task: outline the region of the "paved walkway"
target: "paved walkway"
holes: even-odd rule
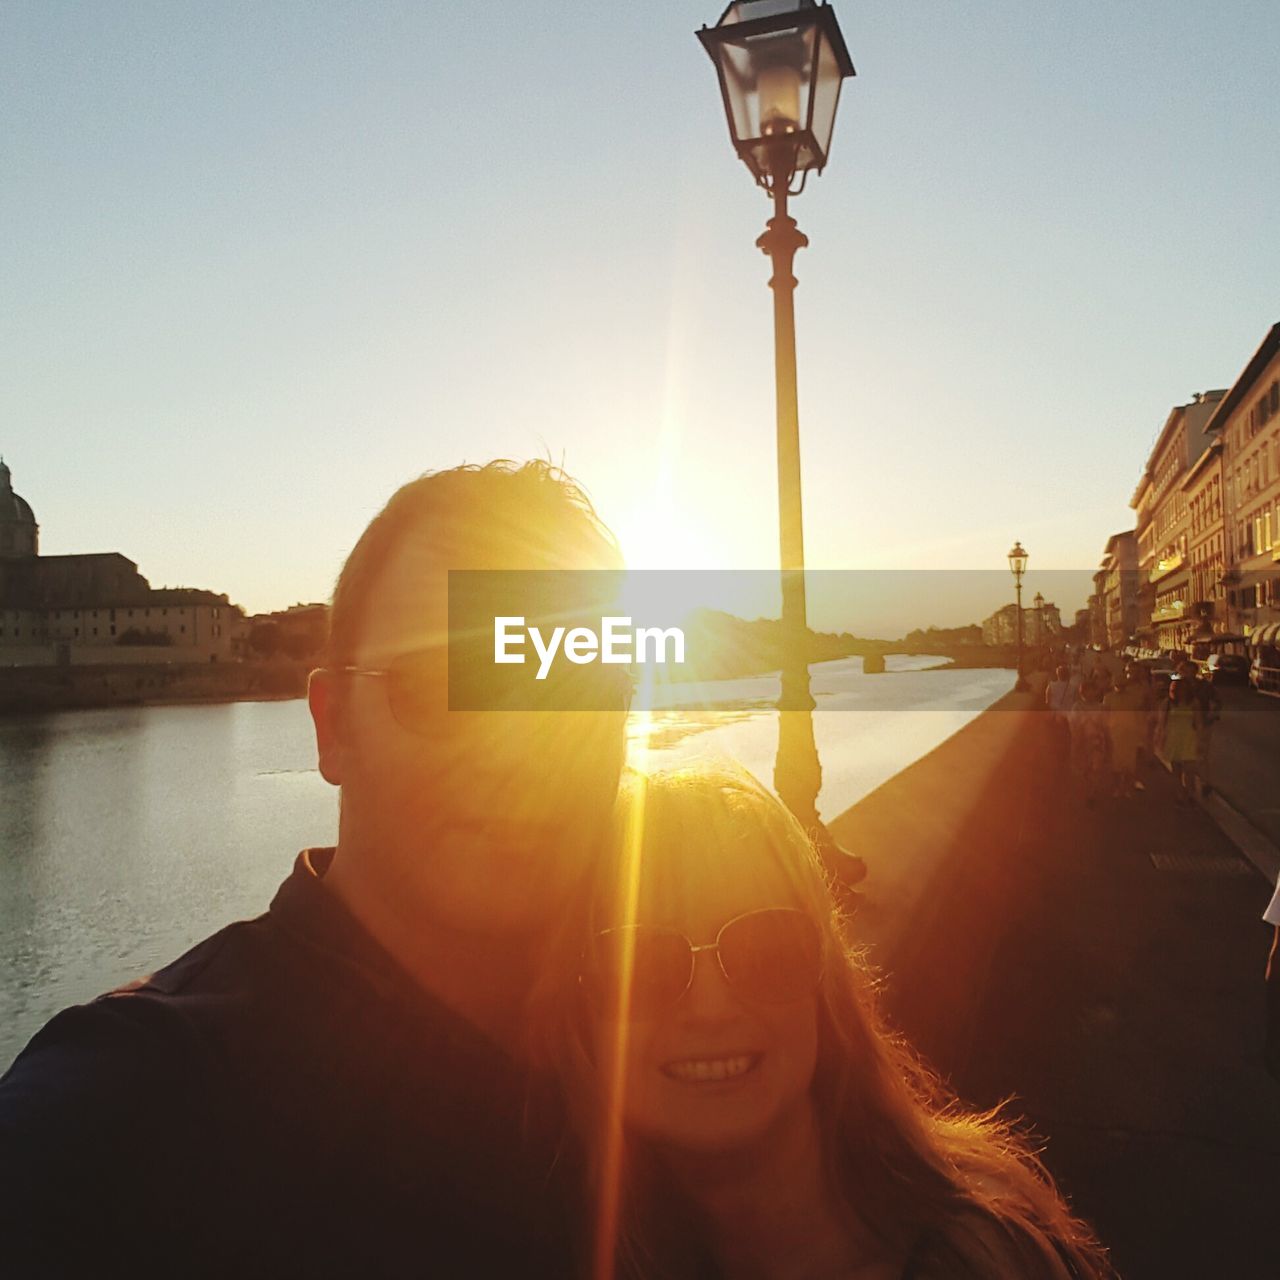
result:
[[[1280,848],[1280,698],[1256,694],[1244,688],[1227,687],[1220,690],[1223,700],[1223,716],[1215,727],[1211,763],[1213,784],[1227,801],[1265,835],[1274,847]],[[1269,869],[1273,880],[1280,867],[1274,866]]]
[[[1214,808],[1180,806],[1172,777],[1155,764],[1142,775],[1147,790],[1129,801],[1107,800],[1090,809],[1054,750],[1050,723],[1033,694],[1010,694],[1000,705],[841,817],[832,830],[870,866],[857,927],[885,972],[888,1006],[895,1020],[970,1101],[988,1106],[1006,1098],[1046,1141],[1045,1162],[1109,1247],[1124,1280],[1276,1280],[1280,1275],[1280,1087],[1261,1067],[1264,1008],[1263,972],[1272,931],[1259,920],[1272,886],[1214,821]],[[1254,821],[1267,822],[1280,769],[1275,740],[1280,704],[1229,689],[1216,751],[1215,782]]]
[[[1047,783],[1035,834],[1023,842],[1023,860],[983,991],[967,1059],[954,1065],[953,1078],[965,1097],[986,1104],[1010,1095],[1048,1142],[1045,1161],[1112,1249],[1120,1274],[1128,1280],[1271,1280],[1280,1275],[1280,1240],[1275,1232],[1280,1195],[1280,1088],[1260,1066],[1263,1010],[1262,976],[1270,931],[1258,920],[1270,894],[1265,881],[1201,810],[1177,807],[1172,781],[1161,769],[1146,773],[1147,792],[1134,800],[1086,808],[1070,782]]]

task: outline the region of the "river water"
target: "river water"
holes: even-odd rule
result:
[[[82,711],[0,720],[0,1071],[53,1012],[157,968],[224,923],[262,911],[301,847],[334,842],[338,795],[317,774],[306,703],[296,701]],[[863,676],[858,658],[814,666],[815,728],[824,771],[821,811],[831,818],[955,732],[1011,687],[1010,671],[921,670],[937,659],[890,658],[887,675]],[[776,677],[762,677],[716,685],[717,707],[697,716],[684,712],[632,716],[632,759],[645,766],[700,756],[733,756],[768,782],[776,744]]]

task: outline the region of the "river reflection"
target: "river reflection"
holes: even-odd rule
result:
[[[178,707],[126,708],[0,720],[0,1069],[33,1033],[57,1009],[153,970],[229,920],[261,912],[302,846],[333,842],[338,796],[315,772],[313,740],[305,701]]]

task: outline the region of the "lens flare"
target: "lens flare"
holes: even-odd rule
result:
[[[613,1280],[622,1190],[623,1146],[623,1103],[626,1087],[626,1068],[630,1021],[631,993],[634,964],[634,943],[628,940],[619,965],[619,988],[615,1005],[617,1017],[605,1056],[605,1088],[603,1097],[601,1182],[592,1274],[595,1280]],[[635,924],[637,915],[644,829],[644,781],[639,782],[636,801],[629,809],[622,841],[622,872],[619,883],[616,920],[624,924]],[[636,713],[649,720],[648,712]],[[647,745],[647,733],[642,740]]]

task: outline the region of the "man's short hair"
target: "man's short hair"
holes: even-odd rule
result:
[[[327,660],[331,664],[352,662],[377,575],[409,537],[425,539],[450,566],[522,569],[570,568],[616,570],[624,563],[615,538],[600,519],[584,489],[560,468],[543,460],[520,462],[503,459],[426,473],[398,489],[363,532],[338,575],[330,610]]]

